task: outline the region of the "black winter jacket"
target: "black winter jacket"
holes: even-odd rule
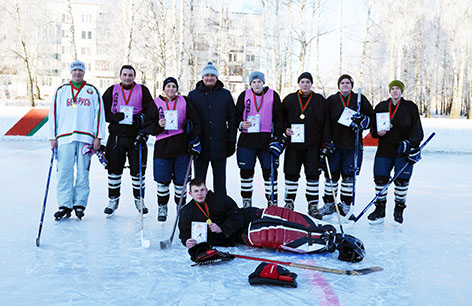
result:
[[[192,105],[196,111],[201,121],[201,131],[200,140],[202,147],[200,157],[211,160],[218,160],[226,158],[226,151],[228,143],[236,144],[236,110],[233,98],[230,92],[222,87],[224,87],[222,82],[218,80],[214,88],[209,88],[204,85],[202,80],[196,84],[196,89],[190,92],[188,96],[188,100]]]

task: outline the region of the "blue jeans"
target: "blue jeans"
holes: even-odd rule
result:
[[[91,156],[82,154],[82,147],[87,144],[83,142],[73,141],[75,142],[64,144],[60,144],[57,149],[57,199],[59,207],[64,206],[72,209],[75,206],[87,207],[88,197],[90,192],[89,181],[89,173]],[[74,184],[74,168],[75,164],[77,169],[77,176]]]

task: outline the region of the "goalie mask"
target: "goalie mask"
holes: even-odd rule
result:
[[[362,242],[357,238],[353,236],[345,234],[344,236],[338,234],[337,240],[339,240],[337,247],[339,254],[338,259],[343,261],[352,262],[358,262],[362,261],[365,256],[365,248]]]

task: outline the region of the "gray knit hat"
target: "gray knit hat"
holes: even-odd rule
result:
[[[71,72],[76,69],[79,69],[83,71],[84,73],[85,71],[85,65],[82,61],[78,60],[75,60],[75,61],[71,63],[70,68],[70,72]]]
[[[213,62],[208,62],[208,63],[204,68],[202,71],[201,75],[202,79],[205,75],[209,74],[212,74],[216,76],[218,79],[218,71],[216,67],[211,63]]]
[[[255,71],[251,73],[249,79],[249,86],[253,80],[258,79],[262,80],[262,81],[265,85],[265,77],[263,73],[258,71]]]

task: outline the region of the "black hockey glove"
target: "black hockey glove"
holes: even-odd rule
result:
[[[142,113],[137,114],[133,115],[133,122],[135,126],[139,129],[142,129],[144,126],[144,121],[145,115]]]
[[[408,156],[407,157],[408,162],[412,165],[421,160],[421,150],[418,148],[412,148],[409,152]]]
[[[320,162],[323,166],[325,163],[325,157],[329,157],[330,156],[334,153],[335,149],[335,145],[332,143],[325,143],[323,149],[321,149],[320,156]]]
[[[370,122],[370,118],[362,114],[358,113],[356,113],[351,117],[352,121],[350,127],[353,131],[356,131],[358,129],[363,130],[368,129],[368,127]]]
[[[194,157],[198,157],[201,152],[201,145],[198,135],[196,138],[190,141],[189,142],[189,151]]]
[[[279,158],[282,153],[286,147],[287,145],[287,139],[284,137],[283,136],[279,142],[278,139],[274,137],[275,138],[272,138],[270,143],[269,146],[269,152],[275,156],[273,157]]]
[[[397,151],[399,156],[403,156],[409,153],[410,149],[410,144],[409,140],[401,140],[399,144],[398,151]]]
[[[220,252],[212,248],[207,242],[203,242],[196,245],[188,250],[192,261],[200,265],[210,264],[219,261],[228,261],[234,258],[230,253]]]
[[[144,132],[140,131],[136,137],[133,143],[134,147],[137,149],[139,149],[139,146],[145,146],[148,138],[148,134],[147,136]]]

